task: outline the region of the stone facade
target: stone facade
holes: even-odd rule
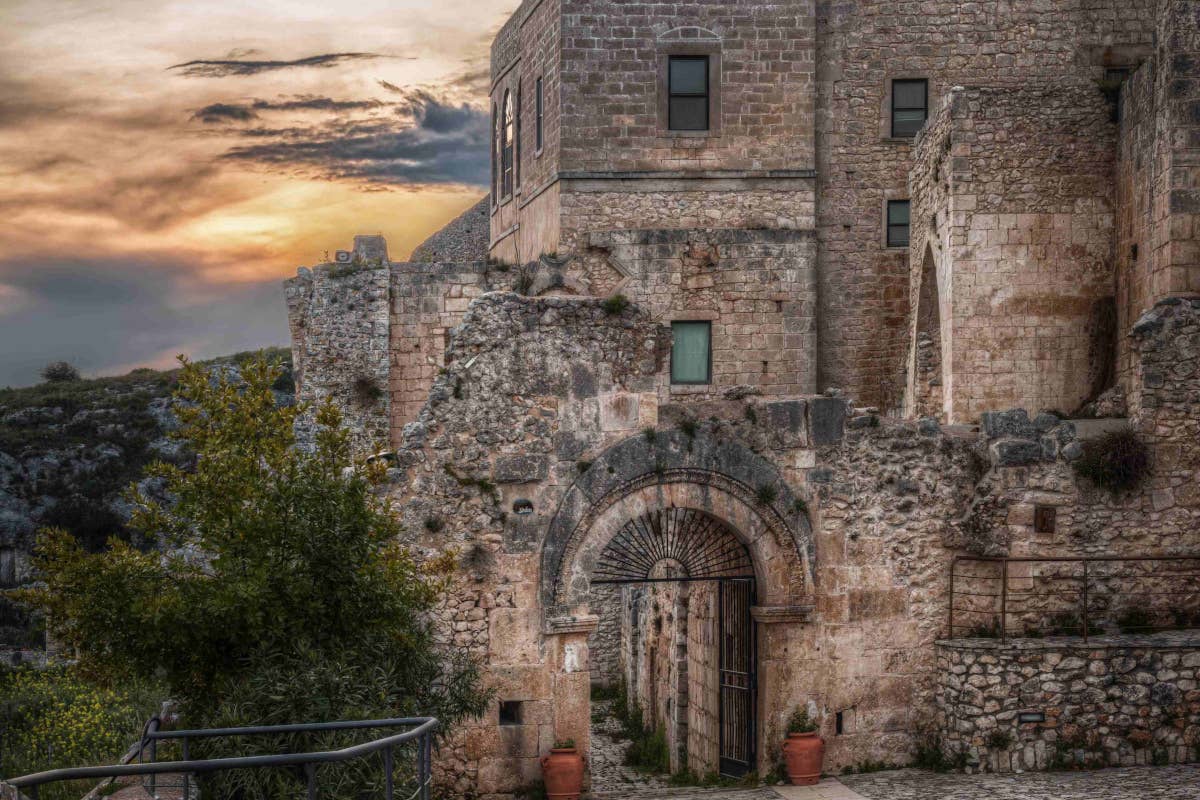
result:
[[[1075,767],[1124,766],[1194,762],[1200,742],[1200,637],[1189,633],[1103,637],[1090,641],[1052,640],[1002,644],[990,641],[968,640],[938,645],[938,693],[940,734],[947,749],[961,756],[964,765],[993,773]]]
[[[954,728],[965,699],[946,690],[947,675],[1011,675],[1032,667],[1036,646],[971,655],[947,636],[998,617],[992,600],[964,600],[949,623],[949,573],[956,558],[1200,555],[1200,301],[1185,297],[1192,240],[1187,172],[1194,10],[1176,0],[1005,3],[761,2],[668,4],[526,0],[495,40],[491,102],[521,109],[509,192],[498,153],[487,260],[433,240],[416,263],[318,267],[288,284],[301,399],[331,397],[344,406],[364,455],[388,449],[390,497],[418,554],[457,551],[461,568],[438,613],[444,642],[479,656],[500,702],[450,735],[438,765],[448,794],[508,800],[541,778],[537,759],[558,738],[589,747],[590,685],[623,682],[647,719],[667,732],[673,767],[706,772],[722,762],[716,644],[724,639],[711,576],[687,584],[646,582],[682,566],[674,558],[647,557],[625,587],[593,583],[630,521],[683,509],[727,527],[754,572],[753,650],[757,685],[748,727],[760,775],[776,767],[787,715],[804,706],[818,718],[832,772],[868,762],[907,763],[932,731],[942,730],[948,755],[978,750],[983,730]],[[708,54],[720,80],[715,129],[702,136],[663,135],[658,91],[666,56]],[[1094,438],[1128,425],[1149,449],[1152,463],[1137,489],[1115,496],[1079,477],[1073,465]],[[672,322],[711,322],[711,382],[672,383]],[[887,130],[892,79],[927,78],[931,116],[915,143]],[[1061,611],[1047,589],[1056,572],[1015,566],[1011,577],[1036,598],[1004,619],[1011,637]],[[1071,419],[1114,382],[1128,400],[1128,420]],[[883,219],[887,200],[910,200],[909,247],[887,247]],[[353,405],[360,371],[387,389],[374,406]],[[1115,610],[1135,601],[1118,579],[1095,579]],[[1115,95],[1105,70],[1142,65]],[[536,146],[538,80],[542,89],[541,147]],[[1046,766],[1036,754],[1012,768]]]

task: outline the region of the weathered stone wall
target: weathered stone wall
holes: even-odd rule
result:
[[[489,278],[485,262],[467,263],[430,263],[393,265],[390,278],[390,362],[389,390],[391,401],[390,441],[397,445],[402,439],[403,426],[414,420],[428,399],[434,378],[443,367],[450,331],[459,324],[472,298],[480,296],[488,288]]]
[[[886,247],[883,232],[884,202],[908,197],[907,174],[913,164],[911,139],[891,139],[888,123],[891,80],[899,78],[928,78],[931,112],[951,86],[1092,86],[1107,66],[1134,65],[1149,53],[1155,30],[1155,0],[1090,0],[1081,3],[934,0],[917,6],[885,0],[857,0],[851,3],[825,0],[817,5],[818,95],[816,142],[819,198],[821,387],[838,386],[866,404],[899,407],[903,365],[908,349],[904,333],[910,313],[907,252]]]
[[[563,89],[561,169],[568,171],[757,170],[812,168],[815,51],[813,0],[791,0],[785,3],[744,0],[733,7],[721,0],[696,0],[686,3],[618,2],[614,0],[564,0]],[[661,114],[660,72],[669,54],[694,52],[698,49],[720,59],[719,96],[713,96],[710,133],[697,135],[670,133]]]
[[[948,313],[941,323],[944,413],[951,422],[973,422],[984,412],[1016,407],[1073,412],[1110,385],[1115,329],[1112,276],[1113,218],[1112,194],[1115,136],[1107,101],[1093,85],[1066,88],[956,89],[945,95],[944,104],[917,146],[913,185],[910,297],[917,306],[927,257],[933,258],[941,304]],[[916,320],[914,316],[911,349],[916,353]],[[939,218],[946,230],[936,230]]]
[[[717,585],[712,583],[693,583],[689,589],[689,615],[687,629],[687,767],[696,775],[705,776],[719,768],[719,639],[717,613]]]
[[[390,269],[386,266],[359,266],[350,264],[301,269],[297,277],[285,282],[292,341],[294,372],[298,401],[317,404],[331,398],[341,410],[356,451],[373,454],[387,447],[390,440],[391,404],[388,393],[391,355],[389,332]],[[298,428],[302,441],[310,428],[303,420]]]
[[[1195,243],[1200,226],[1200,195],[1194,187],[1200,175],[1200,167],[1196,166],[1200,140],[1197,110],[1200,99],[1200,59],[1200,21],[1193,3],[1161,0],[1158,17],[1158,53],[1129,78],[1121,90],[1120,160],[1117,186],[1119,215],[1116,255],[1119,321],[1122,331],[1132,325],[1141,313],[1164,297],[1200,294],[1200,250]],[[1128,348],[1120,347],[1117,367],[1124,383],[1128,385],[1133,362]]]
[[[943,642],[938,644],[938,723],[944,749],[982,771],[1005,772],[1081,766],[1096,767],[1194,762],[1200,737],[1200,637],[1191,632],[1147,636],[1100,637],[1086,643],[1069,639],[1004,643],[982,640]],[[1022,715],[1040,715],[1043,721],[1022,721]]]
[[[625,608],[622,587],[618,585],[600,585],[594,587],[595,609],[599,618],[597,627],[588,640],[592,686],[614,687],[620,682],[622,675],[621,655],[623,651],[622,630],[623,614],[627,613]]]
[[[751,386],[770,397],[810,394],[815,388],[815,239],[810,232],[778,230],[630,230],[593,234],[590,243],[599,258],[588,264],[604,281],[604,270],[617,273],[621,279],[616,288],[646,309],[662,324],[680,320],[709,320],[712,325],[712,384],[702,386],[672,386],[660,398],[662,403],[679,394],[700,397],[717,395],[734,386]]]
[[[490,198],[486,196],[480,200],[413,250],[408,261],[415,263],[430,263],[435,262],[452,263],[483,262],[488,256],[490,208]]]

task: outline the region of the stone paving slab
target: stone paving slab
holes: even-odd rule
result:
[[[837,779],[827,778],[821,780],[818,784],[811,786],[794,786],[790,785],[773,787],[774,792],[785,800],[863,800],[862,796],[848,787]]]
[[[867,800],[1099,800],[1200,800],[1200,765],[1185,766],[1120,768],[1091,771],[978,775],[940,774],[914,770],[903,770],[842,777],[840,781]]]

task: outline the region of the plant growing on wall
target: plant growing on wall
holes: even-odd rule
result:
[[[817,723],[810,718],[807,708],[802,706],[794,710],[788,719],[786,733],[790,734],[797,733],[808,733],[816,731],[818,727]]]
[[[1073,463],[1076,474],[1089,480],[1101,488],[1115,495],[1135,490],[1150,472],[1151,460],[1149,449],[1132,429],[1124,428],[1084,442],[1082,455]]]
[[[436,642],[430,615],[454,565],[452,558],[421,564],[396,541],[398,522],[372,490],[382,470],[352,464],[347,434],[332,404],[317,409],[318,432],[312,452],[296,449],[292,423],[305,407],[277,407],[271,387],[279,372],[261,359],[243,368],[241,386],[186,362],[178,380],[178,434],[198,456],[193,470],[157,463],[149,473],[163,482],[174,503],[160,503],[130,491],[135,510],[130,524],[148,540],[190,546],[191,556],[141,552],[115,539],[106,553],[88,554],[66,532],[43,531],[35,558],[45,585],[21,596],[46,611],[52,633],[79,656],[80,669],[119,684],[160,676],[180,705],[186,727],[201,727],[433,715],[449,726],[487,708],[475,661]],[[207,778],[212,796],[263,799],[299,794],[299,776],[285,770],[232,771]],[[379,768],[365,763],[322,767],[317,778],[329,796],[378,796]],[[245,754],[250,746],[285,749],[331,749],[349,744],[349,737],[281,739],[256,745],[221,739],[194,742],[193,758]]]

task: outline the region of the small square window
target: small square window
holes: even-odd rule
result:
[[[672,322],[673,344],[671,354],[671,384],[711,384],[711,322],[705,321]]]
[[[924,79],[916,80],[896,80],[892,82],[891,136],[899,138],[907,138],[915,136],[925,124],[928,111],[928,82]]]
[[[709,94],[709,56],[671,56],[668,62],[668,129],[680,131],[704,131],[709,129],[710,98]]]
[[[521,701],[501,701],[499,712],[499,724],[503,726],[519,725],[522,724],[522,705]]]
[[[886,239],[888,247],[908,247],[910,240],[910,200],[892,200],[887,202],[887,235]]]
[[[1056,507],[1039,505],[1035,506],[1034,521],[1035,533],[1054,533],[1056,528]]]

